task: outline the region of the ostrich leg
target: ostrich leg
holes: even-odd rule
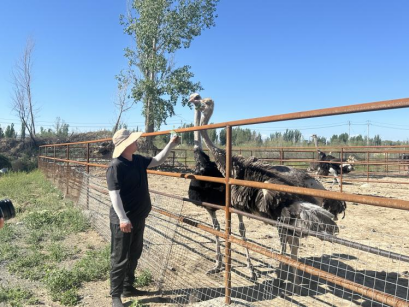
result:
[[[337,171],[332,168],[331,167],[329,171],[334,177],[334,179],[332,184],[331,187],[336,183],[338,183],[339,187],[340,186],[340,182],[338,178],[338,174]]]
[[[215,237],[216,247],[216,262],[215,267],[207,272],[207,274],[213,274],[221,272],[223,269],[222,256],[220,248],[220,240],[218,236]],[[209,213],[212,219],[213,224],[213,228],[218,231],[220,231],[220,225],[218,221],[216,216],[216,212],[212,210],[207,210]]]
[[[249,255],[249,251],[246,247],[247,266],[249,268],[251,276],[251,280],[256,281],[258,277],[254,270],[254,268],[251,262],[250,253]],[[238,215],[239,223],[239,231],[241,236],[244,241],[246,241],[246,229],[243,221],[243,217],[242,215]]]

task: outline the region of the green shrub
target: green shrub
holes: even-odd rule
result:
[[[139,276],[138,275],[135,281],[135,285],[138,287],[144,287],[150,285],[152,281],[152,276],[150,272],[151,271],[145,270],[144,271],[143,270]]]
[[[75,271],[71,271],[64,269],[59,270],[58,269],[47,272],[44,281],[47,287],[50,292],[51,296],[54,301],[60,300],[65,292],[70,291],[71,295],[77,291],[81,284]]]
[[[0,302],[8,303],[8,305],[15,307],[21,307],[27,305],[34,305],[38,304],[38,300],[34,298],[32,292],[27,290],[20,289],[15,287],[11,288],[6,288],[2,286],[0,288]]]
[[[9,158],[8,158],[5,156],[1,154],[0,155],[0,169],[7,168],[12,168],[11,162],[10,162]]]

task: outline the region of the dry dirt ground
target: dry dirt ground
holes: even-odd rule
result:
[[[348,279],[408,300],[408,279],[409,263],[386,258],[309,237],[302,240],[299,255],[303,262],[341,276],[344,274]],[[268,288],[273,293],[278,292],[270,285],[278,263],[252,252],[253,264],[260,277],[256,283],[250,280],[246,265],[244,249],[236,248],[232,255],[237,258],[233,262],[233,271],[232,275],[233,295],[232,306],[381,306],[368,299],[350,294],[327,283],[318,282],[307,276],[307,286],[312,290],[304,290],[301,297],[281,297],[275,294],[269,297]],[[172,250],[165,276],[174,282],[169,285],[165,285],[163,295],[158,294],[156,284],[145,289],[151,291],[151,295],[139,298],[140,306],[177,306],[172,300],[178,297],[178,289],[204,289],[216,291],[223,282],[223,273],[205,275],[206,271],[214,266],[214,241],[211,235],[204,236],[195,229],[184,228],[185,232],[180,231],[178,235],[182,244]],[[409,255],[409,241],[407,237],[409,230],[409,211],[398,210],[359,204],[348,203],[345,218],[338,221],[341,238],[405,255]],[[358,182],[344,185],[343,192],[379,196],[395,199],[409,200],[408,177],[402,176],[398,178],[377,178],[380,180],[402,182],[407,184],[390,183]],[[276,228],[246,218],[247,237],[250,242],[256,242],[276,252],[280,249]],[[85,283],[80,292],[82,299],[79,306],[110,306],[109,281]],[[170,211],[177,211],[211,227],[211,220],[205,210],[187,202],[171,201],[161,198],[158,202],[154,192],[152,196],[155,204],[159,204]],[[186,197],[190,180],[186,179],[149,175],[150,189],[176,195]],[[91,244],[96,248],[106,243],[96,232],[92,231],[86,234],[70,238],[70,244],[84,246]],[[199,299],[204,301],[195,303],[192,294],[183,304],[198,307],[223,306],[224,299],[222,295],[202,295]],[[50,300],[45,291],[38,285],[30,286],[41,299],[44,306],[57,307],[62,306]],[[0,282],[14,283],[19,284],[21,280],[13,280],[12,276],[1,276]],[[329,179],[320,180],[329,190],[340,191],[337,186],[332,187]],[[237,218],[232,216],[232,232],[238,236],[238,227]],[[223,229],[224,213],[219,211],[217,215]],[[125,306],[131,306],[131,299],[125,299]],[[158,223],[157,230],[161,227]]]

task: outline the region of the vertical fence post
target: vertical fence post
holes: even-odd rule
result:
[[[366,158],[367,162],[366,160],[367,164],[367,183],[369,180],[369,150],[367,150],[367,160]]]
[[[55,184],[56,176],[56,161],[54,158],[53,169],[53,180]],[[53,157],[56,158],[56,147],[54,144],[53,149]]]
[[[385,152],[385,163],[386,163],[385,167],[387,175],[388,175],[389,170],[388,163],[388,152]]]
[[[226,174],[225,178],[226,190],[225,198],[226,196],[225,207],[225,232],[226,236],[225,245],[225,301],[226,304],[230,305],[231,301],[231,242],[229,241],[231,232],[231,214],[230,210],[231,202],[231,186],[229,182],[231,171],[232,138],[232,130],[231,126],[227,126],[226,129]]]
[[[87,193],[87,198],[86,196],[87,202],[87,211],[89,208],[89,195],[90,191],[89,184],[89,163],[90,159],[89,154],[90,150],[89,145],[91,143],[87,143],[86,149],[87,151],[86,156],[87,160],[86,173],[87,171],[86,177],[87,175],[87,189],[86,187]]]
[[[284,156],[284,152],[282,146],[280,149],[280,165],[283,165]]]
[[[88,165],[90,161],[89,152],[90,152],[89,143],[87,143],[86,150],[87,150],[86,155],[87,163],[86,170],[89,175],[89,165]]]
[[[66,194],[65,194],[67,198],[69,191],[69,180],[70,168],[69,170],[70,166],[68,161],[66,164]],[[68,160],[70,159],[69,152],[69,146],[67,143],[66,152],[66,160]]]
[[[341,162],[340,167],[340,192],[344,192],[342,191],[343,185],[343,166],[342,168],[343,162],[343,158],[344,156],[343,151],[343,147],[341,147],[340,160],[340,164]]]

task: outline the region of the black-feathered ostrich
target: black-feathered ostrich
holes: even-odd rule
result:
[[[193,179],[190,183],[188,193],[189,198],[195,200],[225,206],[225,185],[218,183],[202,181]],[[199,131],[194,131],[194,149],[195,169],[194,174],[196,175],[216,177],[223,177],[216,164],[210,160],[209,156],[203,152],[202,147],[201,135]],[[223,270],[222,255],[220,248],[220,242],[219,237],[216,236],[216,262],[215,267],[207,272],[207,274],[217,273]],[[217,219],[216,213],[216,209],[205,207],[212,219],[214,229],[221,231],[220,230],[220,225]],[[256,280],[257,276],[254,271],[248,250],[246,248],[247,264],[250,270],[252,280]],[[201,114],[200,110],[196,106],[195,111],[194,120],[195,126],[199,126],[200,122]],[[243,217],[238,215],[240,225],[244,225],[243,221]],[[244,236],[246,231],[240,227],[240,233]]]
[[[224,206],[225,202],[225,185],[218,183],[202,181],[194,179],[190,182],[188,193],[190,199]],[[203,152],[202,147],[201,135],[198,131],[194,131],[194,151],[195,169],[194,174],[196,175],[218,177],[223,177],[214,162],[210,161],[209,156]],[[220,251],[220,242],[219,237],[216,236],[216,264],[214,268],[207,272],[208,274],[220,272],[222,266],[222,255]],[[216,216],[216,209],[205,207],[212,219],[214,229],[220,230],[220,225]],[[200,122],[201,112],[195,107],[195,114],[194,118],[195,126],[199,126]]]
[[[231,203],[233,207],[243,211],[280,221],[284,223],[304,229],[332,234],[338,233],[339,229],[333,220],[334,216],[330,212],[315,204],[316,200],[313,197],[293,194],[283,192],[233,185],[231,192]],[[244,157],[232,155],[232,177],[237,179],[295,186],[295,184],[284,176],[279,176],[277,171],[273,167],[262,162],[253,157],[245,159]],[[299,238],[306,236],[306,232],[294,231],[281,226],[279,232],[282,249],[282,253],[286,253],[286,244],[289,243],[291,250],[291,258],[297,259],[299,246]],[[221,173],[225,176],[226,172],[226,151],[215,146],[208,136],[206,131],[202,130],[201,133],[206,145],[214,157],[217,166]],[[213,100],[209,99],[201,99],[200,95],[196,94],[196,96],[191,100],[195,105],[200,106],[202,113],[201,125],[207,125],[213,112],[214,104]],[[300,291],[298,286],[299,282],[296,270],[293,270],[295,279],[296,291]],[[304,179],[297,179],[296,181],[301,181]]]
[[[338,176],[341,172],[341,168],[343,174],[349,173],[354,170],[354,165],[350,163],[355,161],[352,157],[349,157],[346,162],[341,164],[341,160],[331,155],[326,155],[323,151],[318,150],[318,160],[321,161],[318,166],[317,175],[322,176],[327,176],[331,173],[334,177],[333,184],[338,183],[340,186],[340,182]]]

